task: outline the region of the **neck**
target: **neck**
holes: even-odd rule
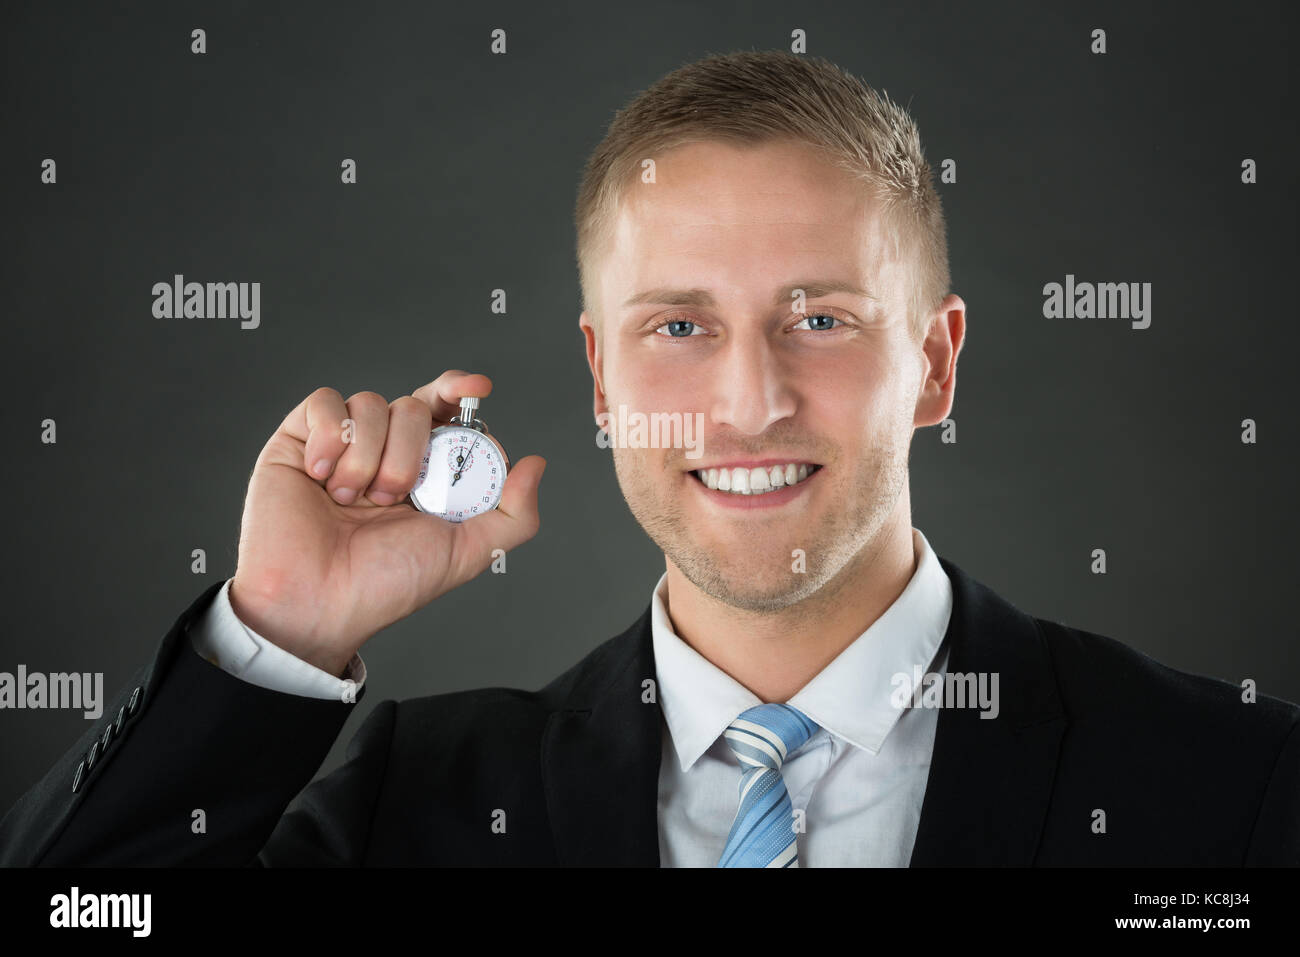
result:
[[[778,612],[741,611],[706,594],[690,582],[671,561],[667,561],[668,611],[675,633],[702,656],[765,702],[786,702],[874,623],[897,599],[912,578],[918,563],[908,508],[904,507],[847,566],[812,597]]]

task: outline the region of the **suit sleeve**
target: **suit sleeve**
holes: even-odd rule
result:
[[[352,743],[348,762],[313,791],[311,809],[283,815],[291,800],[312,780],[355,704],[283,693],[244,682],[201,658],[190,645],[188,627],[207,608],[222,583],[210,586],[173,624],[150,663],[116,694],[104,716],[19,800],[0,823],[0,866],[224,866],[268,863],[306,866],[359,860],[386,762],[396,703],[386,701],[374,710]]]
[[[1300,867],[1300,720],[1293,723],[1279,753],[1256,820],[1245,862],[1246,866]]]

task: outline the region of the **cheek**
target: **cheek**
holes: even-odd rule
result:
[[[912,424],[913,410],[898,370],[868,366],[858,363],[850,374],[834,378],[822,377],[820,386],[807,396],[806,414],[840,445],[842,452],[851,460],[867,452],[870,448],[894,444],[898,433]]]
[[[847,421],[867,421],[874,418],[873,411],[889,398],[896,385],[896,372],[878,357],[865,356],[861,352],[831,361],[816,363],[801,374],[809,385],[808,395],[816,404],[834,409],[837,416]]]
[[[616,361],[606,376],[606,397],[611,413],[616,413],[619,404],[625,405],[629,412],[640,412],[644,414],[701,411],[707,408],[708,397],[700,387],[701,381],[707,381],[707,377],[684,374],[680,360],[672,362],[671,357],[657,358],[648,354],[634,361]]]

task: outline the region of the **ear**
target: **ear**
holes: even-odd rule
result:
[[[594,389],[594,414],[597,424],[604,428],[604,423],[608,421],[608,410],[603,382],[603,358],[601,348],[600,335],[588,313],[584,310],[579,317],[579,324],[585,336],[587,361],[593,377]]]
[[[964,343],[966,306],[961,298],[954,294],[949,294],[932,316],[924,338],[920,344],[925,366],[918,396],[914,419],[914,428],[938,424],[949,416],[955,400],[956,367],[959,353]]]

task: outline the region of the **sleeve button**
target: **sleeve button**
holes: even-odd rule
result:
[[[142,693],[142,688],[138,686],[133,690],[126,708],[126,713],[128,717],[132,717],[137,713]]]
[[[95,740],[90,747],[85,759],[86,767],[87,771],[92,770],[95,763],[98,757],[99,751],[99,742]]]
[[[75,773],[72,788],[73,793],[77,793],[82,783],[85,770],[85,761],[83,760],[78,766]]]

